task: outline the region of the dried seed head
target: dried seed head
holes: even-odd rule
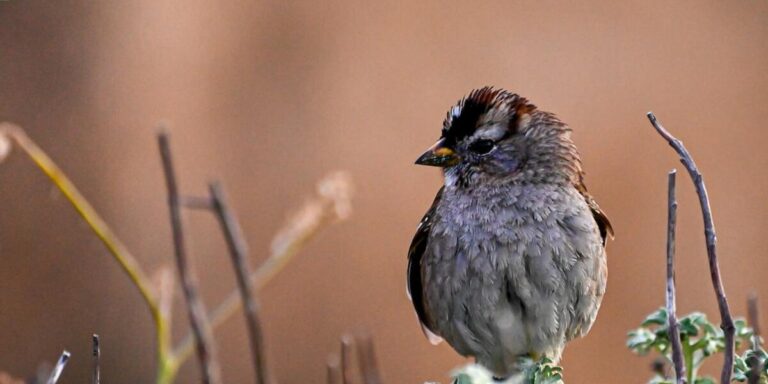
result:
[[[347,173],[340,170],[330,174],[320,181],[317,188],[318,194],[323,198],[327,199],[333,203],[333,211],[339,220],[347,219],[350,215],[352,210],[351,205],[351,200],[353,193],[352,177]]]
[[[334,172],[322,179],[317,185],[317,195],[308,200],[304,205],[288,222],[278,233],[273,240],[271,248],[273,254],[284,254],[288,248],[305,241],[325,225],[347,219],[350,215],[352,210],[351,206],[352,186],[351,176],[344,172]]]

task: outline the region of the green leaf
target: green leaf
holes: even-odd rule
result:
[[[679,324],[680,324],[680,332],[681,336],[686,336],[693,337],[698,335],[698,329],[694,323],[691,320],[687,319],[682,319]]]
[[[679,319],[680,334],[686,359],[686,364],[691,364],[694,373],[708,357],[721,352],[725,349],[725,336],[723,331],[719,326],[709,322],[705,314],[698,312],[693,312]],[[628,333],[627,342],[628,348],[638,354],[643,355],[653,351],[668,359],[671,347],[668,334],[667,313],[665,309],[661,308],[648,315],[643,321],[641,327]],[[768,353],[762,349],[758,350],[747,349],[742,356],[735,356],[733,381],[747,381],[751,372],[750,365],[759,364],[762,373],[760,380],[760,384],[768,384]],[[734,319],[735,342],[737,347],[741,344],[751,341],[754,332],[743,319]],[[658,374],[648,382],[652,384],[667,384],[675,382]],[[715,380],[709,377],[693,378],[692,384],[716,384]]]
[[[554,364],[550,359],[544,357],[537,362],[536,362],[532,369],[529,370],[526,383],[535,384],[562,384],[562,368]]]
[[[675,384],[674,380],[672,379],[666,378],[657,374],[650,380],[649,380],[648,384]]]
[[[667,326],[668,317],[667,312],[665,308],[661,308],[647,316],[645,320],[641,324],[642,327],[647,327],[651,325]]]
[[[702,325],[703,331],[704,329],[705,334],[711,335],[719,337],[724,337],[722,330],[718,327],[713,324],[709,323],[705,323],[707,324]]]
[[[643,328],[639,328],[629,333],[627,343],[628,348],[636,353],[643,355],[647,353],[651,348],[656,340],[656,335],[652,332],[647,329]]]
[[[694,312],[684,317],[679,321],[680,327],[680,332],[681,336],[689,336],[693,337],[698,336],[700,329],[709,325],[706,316],[702,313],[698,312]]]
[[[754,330],[747,326],[746,322],[743,318],[734,320],[735,334],[735,343],[737,348],[741,346],[742,343],[750,343],[751,339],[754,334]]]

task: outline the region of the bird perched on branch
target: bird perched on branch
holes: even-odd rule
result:
[[[408,254],[408,291],[424,332],[433,343],[445,340],[460,354],[473,357],[500,379],[520,373],[519,360],[525,357],[536,360],[546,357],[557,363],[567,342],[588,332],[594,321],[605,291],[607,272],[605,247],[606,237],[613,234],[610,222],[585,187],[580,157],[571,138],[571,129],[553,114],[539,110],[525,98],[503,90],[486,87],[472,92],[450,109],[444,122],[440,139],[417,160],[416,164],[441,167],[444,175],[444,185],[419,225]]]

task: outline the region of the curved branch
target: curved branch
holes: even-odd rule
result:
[[[21,128],[9,123],[0,123],[0,135],[5,135],[13,140],[18,146],[50,180],[66,198],[110,252],[137,288],[153,316],[159,314],[157,302],[148,277],[141,268],[136,259],[65,174],[44,151],[31,140]]]
[[[734,340],[735,328],[721,279],[716,246],[717,241],[708,194],[702,177],[692,157],[684,146],[682,142],[670,134],[661,124],[652,112],[648,112],[647,117],[656,130],[678,154],[681,162],[688,172],[694,184],[699,200],[703,217],[704,228],[711,281],[717,298],[719,311],[721,319],[721,325],[725,338],[725,351],[724,362],[721,375],[721,383],[730,383],[732,375],[734,358]]]
[[[249,338],[256,380],[256,384],[268,384],[269,376],[267,369],[264,339],[259,312],[259,305],[253,292],[253,286],[249,278],[251,273],[247,258],[247,245],[238,221],[230,207],[222,186],[219,182],[212,182],[209,186],[210,201],[214,213],[218,219],[228,247],[234,268],[238,287],[244,308],[245,319],[250,338]]]

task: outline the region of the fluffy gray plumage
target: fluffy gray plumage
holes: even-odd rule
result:
[[[523,356],[558,360],[567,341],[587,333],[594,321],[605,291],[607,275],[605,237],[613,232],[606,217],[586,191],[579,156],[570,136],[570,129],[552,114],[538,110],[524,98],[506,91],[484,88],[472,92],[449,111],[440,141],[416,162],[444,167],[445,184],[419,226],[409,252],[408,285],[410,294],[425,333],[434,341],[444,339],[460,354],[473,357],[500,378],[518,373],[517,361]]]

